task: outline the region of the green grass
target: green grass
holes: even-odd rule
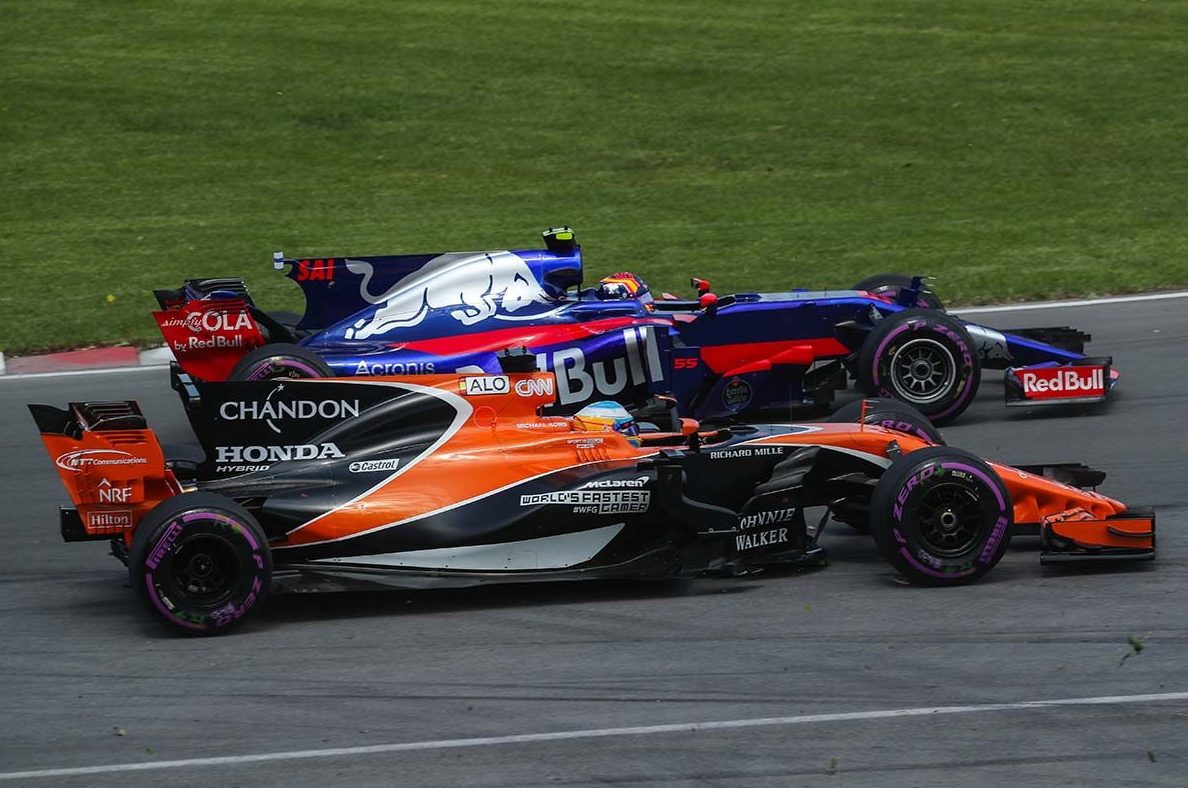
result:
[[[848,284],[883,269],[934,274],[946,299],[964,303],[1167,288],[1188,283],[1188,101],[1188,4],[1169,0],[644,1],[342,0],[0,0],[0,349],[9,352],[114,341],[157,342],[150,289],[177,286],[185,276],[243,275],[265,306],[290,308],[300,299],[294,286],[270,270],[270,252],[358,254],[533,246],[543,226],[567,222],[579,230],[591,278],[626,267],[646,275],[656,288],[686,289],[689,274],[709,277],[718,291]]]

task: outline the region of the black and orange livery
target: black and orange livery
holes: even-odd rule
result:
[[[570,579],[740,573],[775,563],[823,564],[825,555],[804,515],[808,507],[828,507],[834,518],[870,530],[882,554],[901,573],[920,584],[951,585],[978,579],[996,564],[1021,526],[1041,530],[1044,560],[1153,558],[1155,517],[1081,486],[1096,486],[1104,475],[1075,465],[1014,468],[935,443],[926,421],[900,404],[873,402],[860,423],[738,425],[706,432],[689,419],[645,427],[639,439],[582,430],[574,418],[540,415],[556,396],[553,375],[538,373],[492,375],[424,375],[413,378],[314,379],[204,384],[178,374],[174,380],[202,449],[193,458],[167,457],[134,402],[29,406],[73,503],[60,514],[65,540],[108,539],[128,565],[135,591],[155,617],[176,629],[197,633],[217,632],[245,618],[271,590],[349,585],[452,585]]]

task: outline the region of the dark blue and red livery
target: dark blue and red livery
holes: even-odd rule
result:
[[[202,380],[500,372],[498,353],[512,347],[527,347],[539,369],[556,372],[558,408],[564,413],[596,400],[613,399],[638,408],[659,397],[675,398],[680,414],[701,419],[731,419],[757,411],[826,402],[852,378],[867,395],[905,400],[940,424],[956,417],[974,400],[983,368],[1006,370],[1008,405],[1103,401],[1117,379],[1109,358],[1086,357],[1082,347],[1091,337],[1068,327],[1000,331],[958,319],[946,312],[920,279],[883,275],[846,290],[713,294],[707,282],[694,280],[698,298],[655,297],[637,277],[620,273],[604,279],[598,287],[583,289],[582,252],[568,228],[545,232],[545,249],[384,256],[289,259],[277,253],[273,263],[302,288],[307,306],[302,316],[266,312],[253,303],[241,279],[189,280],[181,289],[155,292],[163,310],[154,314],[183,371]]]

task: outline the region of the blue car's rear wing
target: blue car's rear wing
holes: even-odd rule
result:
[[[450,252],[421,254],[336,257],[317,257],[287,258],[280,251],[273,254],[274,267],[281,271],[288,265],[285,275],[296,282],[302,289],[306,302],[305,312],[297,327],[302,330],[322,330],[387,300],[402,290],[402,282],[411,287],[406,280],[431,263],[445,258],[508,254],[503,250],[487,252]],[[567,227],[544,232],[546,249],[511,250],[511,253],[523,260],[541,287],[557,298],[570,288],[580,286],[582,279],[582,250]]]

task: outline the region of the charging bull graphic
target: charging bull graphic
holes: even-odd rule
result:
[[[492,318],[502,320],[532,320],[564,308],[547,295],[524,260],[509,251],[476,253],[450,253],[439,256],[380,296],[371,295],[369,288],[374,271],[370,262],[346,260],[348,270],[363,277],[359,293],[366,302],[380,306],[374,313],[355,322],[345,333],[347,339],[365,339],[386,334],[394,329],[419,325],[432,311],[457,307],[447,313],[466,327]],[[551,307],[547,310],[529,308],[540,305]]]

